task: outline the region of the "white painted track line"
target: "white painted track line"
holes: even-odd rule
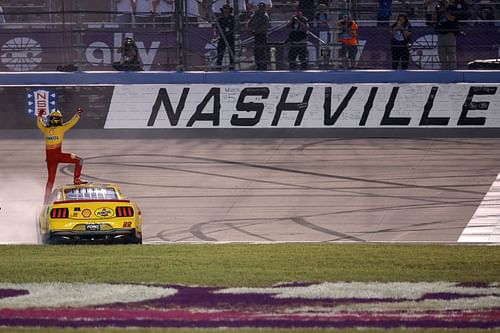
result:
[[[458,240],[458,242],[476,243],[500,243],[500,174],[499,174],[487,193],[468,224],[463,231]]]

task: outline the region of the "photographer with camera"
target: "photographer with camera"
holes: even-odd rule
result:
[[[351,18],[350,14],[345,13],[342,17],[337,23],[337,27],[339,30],[339,41],[341,44],[341,48],[339,54],[340,58],[342,58],[343,68],[348,69],[353,69],[355,66],[356,58],[358,47],[358,26],[356,22]]]
[[[129,37],[125,37],[122,43],[122,46],[117,50],[121,55],[120,61],[113,63],[113,67],[117,70],[122,71],[142,71],[142,68],[138,50],[138,48],[133,38]]]
[[[294,16],[288,21],[287,27],[291,27],[291,31],[288,38],[289,45],[290,45],[288,54],[289,68],[291,70],[296,70],[297,66],[296,59],[299,58],[300,64],[300,69],[307,70],[307,33],[309,29],[308,21],[307,17],[304,16],[302,11],[298,8],[297,8]]]
[[[409,55],[409,49],[411,45],[411,25],[406,15],[404,14],[400,14],[395,22],[392,24],[390,32],[392,37],[391,42],[392,70],[397,70],[401,63],[401,69],[404,70],[408,69],[410,53]]]
[[[454,70],[457,68],[456,49],[457,36],[460,32],[457,15],[458,9],[453,1],[441,0],[436,7],[436,23],[435,30],[438,36],[437,47],[438,45],[438,55],[442,70]]]

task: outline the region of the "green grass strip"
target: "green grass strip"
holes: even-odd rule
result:
[[[213,286],[267,286],[278,282],[353,281],[378,281],[382,282],[399,281],[458,281],[492,282],[500,280],[500,246],[359,244],[284,243],[280,244],[183,244],[118,246],[94,245],[72,246],[0,245],[0,282],[90,282],[183,284]]]

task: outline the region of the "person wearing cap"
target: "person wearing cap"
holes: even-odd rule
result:
[[[74,185],[86,184],[88,182],[80,179],[83,161],[83,159],[75,154],[62,152],[62,145],[64,138],[64,134],[70,129],[75,126],[80,119],[83,110],[79,107],[76,113],[68,122],[64,122],[62,114],[59,110],[52,111],[47,117],[46,124],[43,119],[45,111],[41,109],[38,113],[37,118],[37,125],[40,130],[45,136],[46,150],[46,160],[48,173],[48,177],[45,190],[44,203],[47,203],[50,196],[55,179],[58,165],[60,163],[70,163],[75,165],[74,170]]]
[[[229,69],[233,69],[234,65],[234,28],[235,22],[234,17],[232,13],[233,9],[230,5],[226,4],[221,7],[221,14],[217,21],[216,26],[214,30],[214,34],[218,41],[217,44],[217,58],[216,62],[218,71],[220,70],[222,65],[222,60],[223,60],[226,48],[228,47],[228,52],[230,64]]]
[[[269,53],[267,41],[267,34],[270,23],[270,18],[266,11],[266,5],[263,1],[258,4],[258,8],[252,16],[247,24],[248,29],[251,31],[254,37],[254,58],[256,65],[257,70],[267,70],[267,65],[269,61]]]
[[[341,19],[337,21],[337,26],[340,31],[339,34],[339,41],[341,44],[341,48],[339,54],[340,57],[343,61],[343,67],[346,69],[351,69],[355,67],[356,58],[358,45],[358,26],[356,22],[351,18],[350,14],[344,13]]]

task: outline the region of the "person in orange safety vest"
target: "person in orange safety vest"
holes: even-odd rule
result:
[[[337,23],[337,27],[338,27],[340,31],[338,37],[339,41],[342,46],[339,53],[340,58],[343,60],[343,65],[344,69],[351,69],[355,68],[357,51],[358,51],[358,26],[356,22],[352,19],[350,15],[346,13],[342,17]]]
[[[47,203],[50,196],[56,175],[57,167],[59,163],[70,163],[75,165],[74,170],[74,184],[77,185],[87,183],[87,182],[80,179],[83,159],[71,153],[62,153],[62,145],[65,132],[74,127],[81,117],[82,109],[79,107],[76,113],[68,122],[64,123],[62,114],[59,110],[53,111],[47,116],[47,124],[43,120],[43,111],[39,112],[37,119],[37,127],[41,130],[45,137],[46,149],[46,158],[48,173],[48,178],[45,190],[44,203]]]

